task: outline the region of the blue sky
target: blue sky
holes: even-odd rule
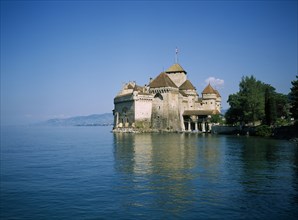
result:
[[[1,124],[18,124],[41,121],[51,118],[111,112],[113,108],[113,99],[126,81],[136,81],[140,86],[148,83],[150,77],[154,77],[174,63],[176,45],[179,50],[179,63],[188,73],[188,77],[200,93],[205,87],[208,78],[213,77],[220,83],[217,87],[222,96],[222,108],[228,108],[227,99],[229,94],[236,93],[242,76],[253,75],[258,79],[275,87],[278,92],[286,94],[290,91],[292,81],[298,73],[297,66],[297,1],[141,1],[1,1]]]

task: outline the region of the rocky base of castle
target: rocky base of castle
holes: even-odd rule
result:
[[[117,133],[178,133],[181,131],[170,130],[166,130],[152,129],[148,129],[132,128],[115,128],[117,129],[113,129],[112,132]]]
[[[111,131],[114,133],[209,133],[211,132],[194,131],[196,130],[191,131],[185,130],[187,131],[183,131],[168,129],[153,129],[147,128],[149,129],[132,128],[115,128]]]

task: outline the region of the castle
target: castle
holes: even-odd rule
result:
[[[140,86],[133,82],[126,83],[114,99],[114,108],[113,112],[114,118],[114,132],[121,131],[189,131],[206,132],[210,131],[211,127],[210,121],[211,115],[220,114],[221,108],[221,97],[218,91],[213,88],[209,83],[206,88],[202,91],[202,96],[200,97],[192,83],[187,78],[187,72],[177,62],[164,72],[160,73],[154,80],[150,79],[149,85]]]

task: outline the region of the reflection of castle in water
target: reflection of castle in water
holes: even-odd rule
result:
[[[117,170],[122,172],[131,173],[141,173],[145,174],[151,172],[152,145],[151,136],[149,135],[138,135],[119,133],[114,134],[115,140],[115,156],[117,164]]]
[[[197,148],[192,144],[188,144],[189,139],[183,134],[168,134],[164,135],[156,134],[140,134],[114,133],[115,140],[115,167],[118,172],[124,174],[125,178],[123,183],[126,188],[131,188],[131,190],[142,189],[142,193],[149,194],[154,201],[151,208],[158,208],[162,207],[174,213],[178,212],[195,199],[191,187],[192,181],[195,177],[192,172],[187,172],[196,166],[196,162]],[[176,210],[171,210],[174,206]],[[185,198],[189,198],[186,202]]]
[[[240,210],[251,210],[244,217],[261,216],[263,208],[273,207],[277,216],[282,217],[289,213],[294,217],[298,211],[291,209],[297,204],[297,147],[290,147],[288,142],[272,140],[242,137],[216,136],[212,135],[187,133],[177,134],[142,134],[114,133],[114,150],[116,178],[116,191],[120,193],[118,203],[131,213],[137,213],[140,209],[144,214],[153,212],[162,219],[173,218],[192,218],[194,213],[199,213],[201,218],[208,218],[204,214],[206,209],[217,207],[230,211],[230,207]],[[280,205],[280,198],[285,202],[286,206]],[[289,211],[284,208],[291,203]]]
[[[197,148],[193,145],[187,143],[192,141],[191,137],[184,134],[167,134],[163,135],[157,134],[136,134],[114,133],[115,141],[115,156],[117,160],[130,163],[131,168],[126,170],[121,168],[121,171],[128,172],[133,172],[136,174],[149,174],[153,172],[158,168],[159,172],[173,173],[174,170],[188,169],[194,167],[196,163]]]
[[[127,177],[124,182],[130,181],[130,187],[135,188],[144,187],[144,180],[147,184],[147,190],[150,192],[159,192],[154,196],[156,204],[166,201],[166,203],[175,203],[178,211],[180,207],[191,204],[195,200],[194,196],[196,186],[194,185],[195,181],[199,181],[201,177],[212,181],[212,177],[217,182],[217,178],[214,174],[213,170],[218,169],[220,158],[220,150],[216,147],[216,143],[210,146],[204,142],[198,142],[206,138],[198,139],[196,135],[190,134],[140,134],[114,133],[115,146],[114,150],[115,162],[115,170]],[[208,175],[209,171],[213,175]],[[205,196],[207,192],[202,192]]]

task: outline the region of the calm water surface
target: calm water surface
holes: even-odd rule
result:
[[[199,219],[213,218],[222,219],[295,219],[298,215],[298,146],[294,143],[286,141],[246,137],[189,134],[113,134],[110,127],[5,127],[1,129],[1,196],[0,219]]]

